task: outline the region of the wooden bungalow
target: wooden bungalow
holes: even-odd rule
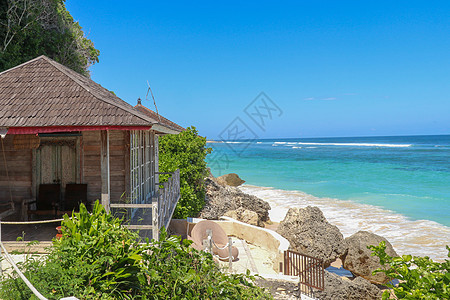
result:
[[[0,219],[6,220],[51,219],[75,208],[83,201],[88,207],[98,198],[107,210],[116,210],[128,219],[131,228],[157,231],[169,221],[179,197],[179,171],[174,173],[167,183],[159,183],[158,160],[158,135],[179,133],[183,128],[143,107],[140,103],[135,108],[95,82],[44,56],[39,57],[0,73],[0,132],[1,136],[0,161]],[[140,219],[140,223],[133,223],[133,219]]]

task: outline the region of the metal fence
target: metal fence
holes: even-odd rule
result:
[[[308,287],[317,289],[323,291],[324,289],[324,267],[323,260],[306,255],[301,254],[297,252],[286,250],[284,253],[284,274],[292,276],[299,276],[299,283]]]

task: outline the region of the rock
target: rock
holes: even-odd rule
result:
[[[314,295],[313,299],[330,300],[364,300],[381,299],[382,292],[377,286],[364,279],[359,277],[353,280],[348,279],[329,272],[325,270],[324,281],[325,285],[323,291],[314,290]],[[300,299],[298,284],[293,282],[280,279],[268,278],[256,278],[255,282],[258,286],[266,288],[274,297],[276,299]],[[281,291],[285,291],[289,297],[281,297]],[[302,285],[302,291],[305,292],[306,287]]]
[[[334,261],[345,253],[346,248],[343,236],[337,227],[328,223],[322,212],[319,208],[309,206],[305,208],[290,208],[287,213],[284,220],[280,224],[277,231],[290,242],[290,248],[295,251],[318,258],[322,259],[326,268]]]
[[[258,226],[258,215],[256,212],[246,209],[242,207],[240,207],[236,210],[229,211],[223,215],[227,216],[242,222],[252,225]]]
[[[383,237],[367,231],[360,231],[345,239],[348,248],[347,253],[342,256],[342,258],[344,268],[350,271],[355,275],[363,277],[373,283],[383,284],[389,281],[388,277],[383,273],[377,273],[376,275],[372,275],[373,271],[381,267],[379,258],[375,256],[371,256],[372,251],[366,247],[372,245],[378,246],[381,241],[385,241],[386,245],[386,253],[391,256],[394,257],[398,256],[390,243]]]
[[[314,294],[315,297],[322,300],[370,300],[381,299],[382,292],[377,286],[372,284],[368,281],[360,277],[357,277],[353,280],[347,280],[335,274],[325,271],[325,286],[324,291],[315,291]]]
[[[246,182],[245,181],[241,179],[238,175],[234,173],[229,173],[231,174],[226,174],[221,176],[217,178],[217,181],[220,183],[224,183],[229,186],[233,186],[236,187],[241,185]]]
[[[270,292],[274,299],[292,299],[297,300],[299,299],[298,284],[296,282],[273,278],[268,278],[256,277],[254,280],[256,285],[265,288],[267,292]]]
[[[235,187],[223,186],[217,182],[216,178],[210,176],[205,179],[206,194],[205,199],[205,206],[200,213],[200,218],[211,219],[217,219],[229,211],[236,210],[241,207],[254,212],[258,215],[258,226],[264,227],[264,222],[269,221],[269,215],[270,205],[265,201],[255,196],[246,194]]]

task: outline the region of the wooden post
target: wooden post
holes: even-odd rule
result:
[[[154,141],[154,162],[155,178],[155,182],[160,182],[159,177],[159,173],[158,175],[159,169],[159,144],[158,135],[153,133]],[[159,185],[156,185],[155,193],[158,193],[159,189]]]
[[[109,151],[109,132],[106,130],[102,130],[101,133],[101,203],[105,208],[108,213],[110,210],[110,174]]]
[[[159,239],[159,233],[158,210],[158,198],[159,197],[156,196],[152,197],[152,237],[153,239],[158,241]]]
[[[36,162],[37,164],[36,153],[36,149],[33,149],[31,150],[32,154],[32,159],[31,163],[32,173],[32,178],[31,197],[32,199],[36,200],[37,188],[37,167]],[[27,221],[26,219],[25,221]]]
[[[124,158],[125,174],[124,179],[125,177],[125,195],[126,199],[130,199],[131,197],[131,183],[130,178],[131,170],[130,165],[131,167],[130,160],[130,131],[125,131],[124,134],[125,153]]]

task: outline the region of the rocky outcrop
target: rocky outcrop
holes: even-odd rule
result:
[[[377,286],[372,284],[368,281],[360,277],[353,280],[325,271],[324,280],[325,285],[323,291],[314,290],[314,299],[329,300],[376,300],[381,299],[382,292]],[[256,280],[256,284],[267,289],[275,299],[299,299],[299,284],[293,282],[280,279],[258,278]],[[304,294],[307,288],[303,286],[302,290]]]
[[[318,291],[314,293],[315,297],[322,300],[370,300],[381,299],[382,292],[377,286],[372,284],[368,281],[360,277],[356,277],[355,279],[351,280],[331,273],[325,270],[325,287],[324,291]]]
[[[384,273],[379,273],[372,275],[373,271],[381,267],[379,258],[375,256],[371,256],[372,251],[366,247],[373,245],[377,246],[381,241],[385,241],[386,245],[386,253],[391,256],[394,257],[398,256],[390,243],[383,237],[367,231],[360,231],[345,239],[348,249],[345,255],[341,257],[344,268],[350,271],[355,275],[363,277],[373,283],[383,284],[389,281]]]
[[[241,179],[238,175],[234,173],[229,173],[231,174],[226,174],[219,177],[217,177],[217,181],[223,185],[233,186],[236,187],[241,185],[246,182],[245,181]]]
[[[217,219],[229,211],[237,210],[242,207],[243,208],[255,212],[258,217],[257,225],[264,228],[264,222],[269,221],[269,215],[270,205],[265,201],[255,196],[246,194],[241,191],[236,187],[224,186],[218,183],[214,177],[210,176],[205,179],[206,195],[205,199],[206,203],[204,208],[200,213],[200,218],[211,219]]]
[[[229,211],[226,213],[224,215],[245,223],[252,225],[258,226],[258,214],[255,212],[241,207],[236,210]]]
[[[287,213],[284,220],[280,224],[277,231],[290,242],[291,249],[300,253],[323,259],[326,268],[334,261],[345,253],[346,248],[343,236],[337,227],[328,223],[322,212],[319,208],[309,206],[305,208],[290,208]]]

